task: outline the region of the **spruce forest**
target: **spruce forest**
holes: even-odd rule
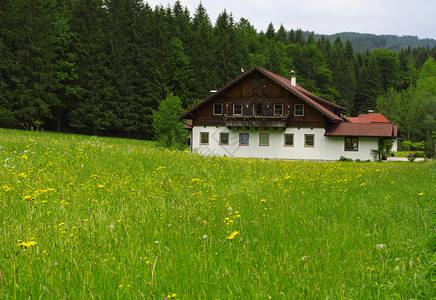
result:
[[[410,140],[428,140],[436,126],[436,92],[433,85],[436,81],[436,47],[407,47],[394,51],[384,48],[364,52],[355,50],[351,41],[337,37],[332,43],[328,37],[303,34],[302,30],[287,29],[282,26],[276,31],[271,23],[265,31],[259,31],[246,19],[234,20],[232,14],[224,9],[216,21],[210,19],[201,2],[193,13],[177,2],[172,6],[153,7],[139,0],[1,0],[0,5],[0,127],[35,129],[149,139],[153,138],[152,115],[162,101],[171,93],[179,97],[185,109],[208,96],[211,90],[219,88],[240,74],[241,69],[248,70],[256,64],[289,79],[291,70],[296,71],[298,84],[317,95],[347,108],[350,117],[371,109],[383,113],[393,122],[399,125],[403,138]]]

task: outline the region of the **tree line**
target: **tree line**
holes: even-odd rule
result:
[[[1,0],[0,5],[0,127],[43,128],[47,130],[68,131],[91,134],[100,134],[153,139],[153,113],[169,94],[179,97],[183,108],[187,108],[209,95],[210,90],[219,88],[245,70],[258,65],[289,79],[291,69],[296,72],[299,84],[319,96],[345,106],[353,116],[377,108],[377,99],[394,92],[399,93],[416,85],[423,65],[431,57],[436,58],[436,48],[422,47],[404,48],[397,52],[384,49],[363,52],[354,50],[351,42],[338,37],[332,42],[325,36],[315,38],[314,32],[306,36],[301,29],[287,31],[282,25],[277,31],[271,23],[265,31],[258,32],[247,19],[234,20],[232,14],[224,10],[213,24],[201,2],[193,14],[178,1],[172,7],[152,6],[139,0]]]
[[[415,36],[380,35],[363,33],[349,32],[342,32],[329,35],[323,35],[326,37],[332,42],[339,36],[343,41],[350,40],[355,51],[360,51],[362,52],[371,51],[378,48],[386,48],[393,51],[399,51],[404,48],[427,47],[432,48],[436,46],[436,40],[429,38],[420,39],[419,37]],[[305,38],[312,33],[308,31],[303,31]],[[315,34],[315,38],[318,39],[323,36],[319,34]]]

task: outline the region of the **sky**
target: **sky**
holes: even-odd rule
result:
[[[353,32],[377,34],[410,35],[422,38],[431,38],[436,39],[436,0],[287,0],[201,0],[201,2],[207,11],[212,23],[215,24],[218,15],[225,10],[233,15],[235,22],[243,18],[247,19],[258,31],[265,31],[271,22],[277,30],[282,23],[286,30],[299,29],[310,31],[320,34],[331,34],[343,32]],[[199,4],[200,0],[180,0],[183,7],[187,7],[192,16]],[[143,0],[153,7],[157,5],[173,6],[176,0]]]

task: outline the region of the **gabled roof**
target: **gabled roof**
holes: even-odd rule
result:
[[[349,117],[345,118],[349,121],[353,123],[391,123],[389,120],[380,113],[369,113],[367,114],[362,114],[358,116],[353,118]]]
[[[391,123],[354,123],[344,122],[339,124],[328,130],[325,134],[325,136],[335,136],[342,137],[346,136],[353,137],[373,137],[390,138],[394,138],[398,137],[398,126]]]
[[[222,94],[226,90],[254,72],[257,71],[269,78],[287,90],[319,111],[330,119],[339,122],[343,122],[344,120],[334,112],[346,111],[345,108],[323,99],[315,96],[307,91],[299,85],[293,86],[290,80],[269,71],[258,66],[256,66],[244,73],[243,73],[235,79],[224,86],[216,92],[206,98],[180,116],[180,119],[184,119],[189,118],[189,115],[202,106]]]

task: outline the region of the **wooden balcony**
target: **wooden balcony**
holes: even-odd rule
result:
[[[281,128],[285,130],[288,118],[287,116],[224,116],[224,121],[225,125],[229,128],[235,127],[238,128],[242,127],[249,128]]]

